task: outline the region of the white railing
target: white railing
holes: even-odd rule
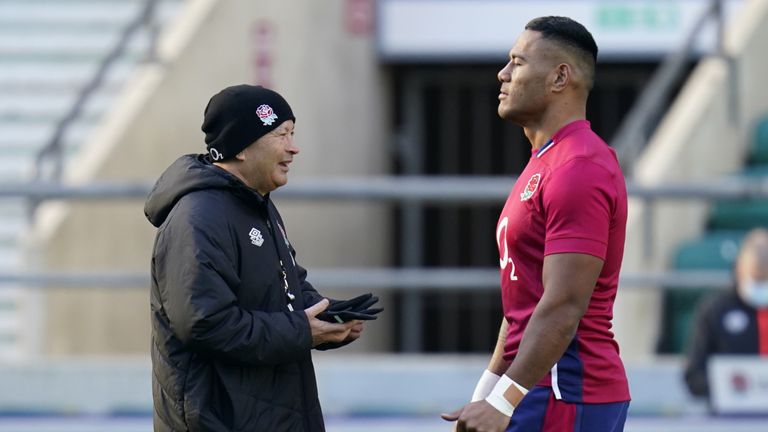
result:
[[[503,203],[515,179],[508,177],[383,176],[379,177],[348,178],[297,179],[273,194],[274,198],[280,200],[326,201],[370,201],[395,203],[485,205]],[[407,268],[326,268],[310,269],[313,281],[323,286],[354,289],[387,289],[411,291],[472,288],[483,289],[494,289],[498,287],[498,271],[494,268],[437,268],[411,267]],[[768,179],[734,177],[710,182],[681,183],[650,187],[632,184],[628,184],[628,194],[644,201],[648,220],[645,229],[646,247],[652,249],[653,205],[659,201],[768,199]],[[26,198],[36,202],[47,200],[75,200],[144,199],[151,189],[151,183],[98,183],[76,186],[47,183],[0,184],[0,198]],[[147,286],[149,281],[148,273],[126,273],[120,271],[93,273],[74,272],[40,273],[31,274],[0,268],[0,285],[15,284],[48,288],[75,286],[86,287]],[[668,271],[667,272],[622,274],[621,285],[628,288],[701,287],[725,288],[732,282],[729,271]]]

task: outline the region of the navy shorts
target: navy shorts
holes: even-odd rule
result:
[[[623,431],[629,405],[629,401],[603,404],[579,403],[569,403],[556,399],[550,387],[542,386],[535,386],[523,399],[513,414],[507,432],[619,432]]]

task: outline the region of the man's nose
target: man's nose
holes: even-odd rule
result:
[[[497,78],[499,82],[508,82],[510,79],[509,63],[508,62],[497,74]]]
[[[289,137],[287,151],[292,154],[297,154],[300,152],[300,148],[295,144],[295,141],[293,137]]]

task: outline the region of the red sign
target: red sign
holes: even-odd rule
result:
[[[372,33],[374,28],[375,8],[375,0],[346,0],[345,9],[345,19],[347,31],[354,35],[364,36]]]
[[[253,83],[257,85],[261,85],[268,88],[272,88],[273,78],[273,72],[275,35],[274,26],[270,20],[260,20],[253,24],[251,32],[252,44],[252,55]]]

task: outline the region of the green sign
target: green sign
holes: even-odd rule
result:
[[[678,5],[664,2],[651,2],[644,4],[629,4],[616,2],[599,5],[596,10],[597,16],[596,24],[603,30],[612,31],[618,30],[627,31],[646,31],[675,30],[681,23],[681,11]]]

